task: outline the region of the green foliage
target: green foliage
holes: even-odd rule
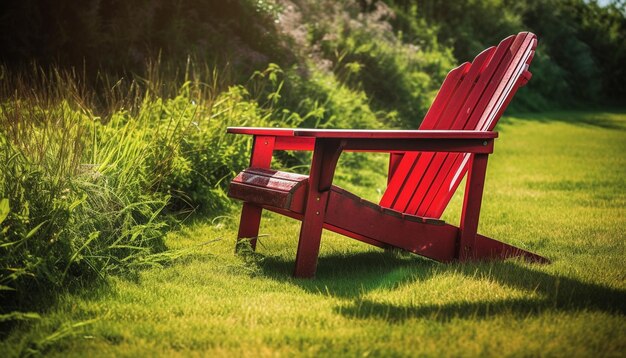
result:
[[[181,140],[179,162],[185,165],[179,165],[178,175],[168,178],[168,190],[173,193],[180,193],[182,200],[186,195],[193,205],[199,205],[202,211],[215,213],[219,210],[223,210],[228,206],[229,200],[225,195],[224,190],[230,179],[241,169],[247,166],[251,150],[249,137],[230,135],[226,134],[226,126],[265,126],[270,125],[268,113],[261,110],[256,102],[251,100],[247,90],[241,86],[233,86],[217,97],[211,107],[211,111],[194,117],[189,130]]]
[[[317,99],[315,84],[321,76],[328,83],[338,82],[332,88],[343,85],[352,93],[363,97],[362,102],[367,103],[378,120],[385,127],[403,127],[414,128],[419,125],[445,75],[453,66],[453,58],[449,49],[438,46],[434,32],[422,31],[419,41],[408,44],[403,32],[395,32],[388,22],[396,16],[383,2],[371,2],[370,8],[364,9],[355,3],[326,1],[318,2],[297,0],[296,13],[305,23],[294,30],[286,25],[284,31],[298,42],[308,60],[303,62],[308,75],[304,79],[314,83],[308,86],[309,91],[299,94]],[[352,97],[348,91],[331,91],[330,97]],[[303,27],[307,33],[306,40],[302,35]],[[288,14],[286,18],[293,17],[295,22],[296,15]]]
[[[392,22],[397,30],[407,31],[409,38],[419,38],[421,29],[425,27],[435,32],[440,42],[454,49],[454,56],[461,61],[469,61],[487,46],[493,45],[506,36],[522,31],[530,30],[539,36],[538,59],[533,62],[531,69],[535,76],[526,89],[522,90],[513,105],[518,109],[534,109],[557,105],[573,105],[582,101],[586,103],[617,102],[626,96],[623,84],[626,79],[622,63],[626,62],[626,12],[618,7],[618,1],[601,8],[596,1],[572,0],[537,0],[522,2],[511,0],[468,0],[460,1],[418,0],[386,0],[399,14],[399,20]]]
[[[20,74],[8,74],[2,90],[3,99],[0,108],[0,278],[2,313],[30,306],[38,300],[32,292],[53,292],[65,287],[85,285],[111,272],[128,272],[144,266],[162,263],[163,236],[171,221],[162,211],[178,212],[196,209],[214,213],[228,205],[224,189],[236,170],[246,165],[250,150],[248,137],[226,135],[226,125],[270,125],[269,111],[261,109],[243,86],[232,86],[220,94],[215,79],[212,85],[197,80],[185,82],[172,97],[154,96],[153,88],[161,87],[157,78],[144,80],[145,85],[133,81],[123,99],[107,98],[108,104],[119,100],[119,107],[111,107],[105,116],[94,116],[92,97],[78,89],[80,79],[69,73],[54,71],[49,75],[33,76],[27,85]],[[115,92],[104,94],[114,98]]]
[[[315,71],[311,74],[309,79],[305,81],[292,71],[287,74],[286,90],[287,94],[285,99],[281,104],[286,107],[284,113],[287,117],[287,121],[297,126],[312,128],[380,128],[382,124],[368,103],[368,95],[361,90],[353,89],[342,83],[334,75],[321,71]],[[293,107],[293,112],[288,109]]]
[[[557,1],[552,0],[535,0],[524,10],[525,24],[537,33],[545,44],[544,50],[552,59],[552,66],[561,68],[560,74],[567,85],[565,92],[551,93],[541,91],[541,87],[535,86],[532,90],[538,90],[548,98],[562,97],[591,102],[600,102],[603,98],[616,100],[623,99],[626,94],[623,84],[626,74],[622,66],[626,59],[626,15],[614,6],[601,7],[595,2],[586,2],[582,0]],[[544,76],[549,76],[550,72],[545,70]]]
[[[372,100],[373,106],[383,112],[385,124],[390,127],[416,128],[427,111],[445,75],[454,66],[449,52],[436,50],[429,52],[420,51],[417,47],[405,46],[399,40],[385,41],[381,39],[372,39],[372,35],[365,29],[354,31],[350,31],[335,41],[330,40],[323,43],[328,55],[337,54],[334,71],[338,78],[353,88],[362,89]]]
[[[36,98],[14,98],[3,103],[0,113],[1,132],[0,137],[0,197],[4,198],[3,203],[4,220],[0,223],[0,284],[10,290],[0,293],[4,311],[28,306],[39,300],[32,292],[48,292],[70,286],[83,285],[108,272],[125,271],[147,256],[164,249],[163,235],[167,225],[158,215],[167,203],[167,195],[149,191],[149,169],[145,164],[151,145],[140,137],[140,131],[130,122],[112,130],[114,124],[104,127],[65,100],[56,104],[43,103]],[[98,151],[85,149],[94,137]],[[107,139],[102,139],[107,133],[115,132]]]
[[[33,291],[52,292],[68,286],[81,286],[113,272],[131,272],[138,268],[163,263],[163,236],[172,222],[163,212],[178,214],[191,211],[216,214],[230,206],[224,191],[231,177],[248,164],[251,141],[245,136],[226,135],[226,126],[299,126],[379,128],[381,124],[369,105],[366,93],[342,83],[331,73],[316,70],[306,82],[293,70],[283,71],[277,64],[270,64],[265,70],[255,71],[245,85],[227,85],[220,77],[224,71],[208,70],[189,61],[182,84],[176,89],[177,74],[168,72],[168,66],[158,63],[148,65],[147,77],[130,81],[102,76],[99,93],[82,82],[82,75],[53,68],[49,72],[38,67],[14,72],[2,67],[5,80],[1,89],[0,136],[2,155],[0,181],[0,280],[3,311],[26,308],[35,303],[28,299]],[[287,155],[277,156],[278,166],[299,166],[307,160],[306,155]],[[351,166],[358,167],[358,160],[351,160]]]

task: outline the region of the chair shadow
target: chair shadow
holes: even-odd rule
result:
[[[569,311],[599,311],[613,314],[626,315],[626,291],[587,282],[560,275],[553,275],[538,270],[527,264],[516,261],[452,264],[441,264],[412,255],[408,256],[385,252],[368,252],[355,254],[320,256],[316,280],[293,279],[290,275],[294,262],[278,257],[266,257],[260,267],[264,275],[280,281],[289,281],[311,293],[329,295],[347,301],[335,308],[336,312],[347,317],[362,319],[375,318],[394,323],[413,318],[424,318],[446,321],[455,318],[483,318],[506,314],[523,317],[531,315],[537,315],[546,310]],[[411,283],[422,281],[447,273],[463,274],[469,278],[485,278],[500,285],[535,294],[531,297],[473,302],[457,302],[416,306],[406,306],[377,302],[363,298],[365,293],[379,289],[393,290]]]
[[[266,276],[278,281],[287,281],[296,285],[311,293],[320,293],[347,299],[352,299],[361,297],[363,293],[384,288],[391,289],[413,281],[427,279],[439,264],[414,255],[382,251],[371,251],[355,254],[333,254],[319,257],[315,279],[296,279],[292,277],[294,261],[286,258],[271,256],[264,257],[260,266],[262,273]]]

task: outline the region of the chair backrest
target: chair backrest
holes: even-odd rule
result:
[[[474,130],[489,131],[493,129],[515,92],[529,80],[531,75],[528,71],[528,67],[533,57],[537,41],[535,34],[523,32],[505,39],[496,47],[490,47],[478,55],[472,63],[465,63],[451,71],[444,81],[437,96],[419,128],[431,130]],[[402,155],[390,176],[387,188],[379,205],[409,214],[439,219],[468,169],[470,154],[456,153],[407,152]]]

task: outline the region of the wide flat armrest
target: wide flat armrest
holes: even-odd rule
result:
[[[273,150],[313,150],[317,141],[341,141],[341,151],[382,152],[431,151],[479,153],[493,153],[493,140],[498,137],[498,133],[491,131],[445,130],[357,130],[323,129],[245,127],[227,127],[227,133],[252,135],[260,137],[274,137]]]
[[[236,134],[254,135],[261,136],[291,137],[294,136],[295,129],[291,128],[282,128],[260,127],[227,127],[227,133]]]
[[[497,138],[498,132],[473,131],[461,130],[352,130],[330,129],[291,129],[293,135],[297,136],[321,138],[353,139],[480,139],[485,140]]]
[[[284,137],[290,137],[294,136],[301,137],[328,138],[337,138],[341,139],[356,138],[367,139],[365,138],[378,139],[484,139],[492,139],[498,137],[498,133],[494,132],[459,130],[364,130],[342,129],[314,129],[290,128],[251,127],[227,127],[227,133],[236,134]]]

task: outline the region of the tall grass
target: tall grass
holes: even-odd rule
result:
[[[103,75],[98,83],[102,88],[98,91],[84,83],[85,78],[75,72],[35,67],[28,73],[12,73],[2,67],[3,80],[0,89],[0,277],[1,321],[22,318],[16,311],[30,308],[41,302],[42,293],[55,292],[64,287],[84,286],[111,272],[128,272],[142,266],[158,263],[163,259],[164,234],[175,220],[163,213],[195,210],[214,211],[225,207],[224,185],[233,168],[245,166],[249,143],[245,138],[224,135],[226,125],[265,125],[269,123],[269,110],[262,109],[243,86],[228,87],[218,74],[224,71],[188,65],[181,82],[171,73],[165,81],[157,63],[149,68],[147,77],[114,81]],[[172,91],[172,83],[183,83]],[[272,91],[258,84],[260,91]]]

